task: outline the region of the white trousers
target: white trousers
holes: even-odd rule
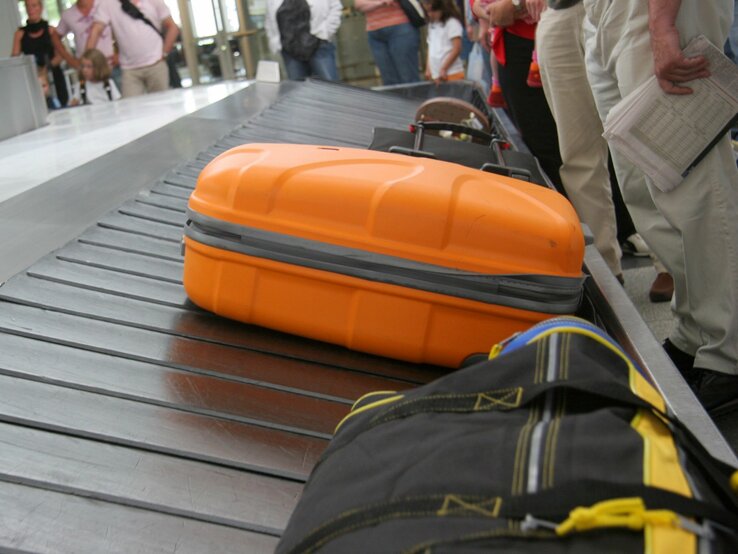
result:
[[[670,339],[677,347],[696,356],[695,366],[738,375],[738,173],[727,135],[675,190],[665,193],[660,191],[639,171],[613,149],[613,159],[625,202],[641,235],[672,275],[675,283],[675,295],[672,306],[678,321]],[[648,0],[583,0],[588,19],[586,45],[587,70],[602,120],[614,105],[653,74],[653,59],[648,28]],[[682,1],[677,20],[682,45],[702,33],[719,48],[723,45],[733,18],[733,0]]]
[[[602,136],[603,130],[585,68],[583,22],[585,17],[584,6],[580,3],[570,8],[558,10],[547,9],[543,13],[536,30],[536,48],[546,99],[556,122],[562,163],[560,174],[566,192],[581,220],[589,226],[594,235],[594,244],[607,264],[615,275],[621,274],[621,251],[617,238],[617,228],[608,167],[608,145]]]

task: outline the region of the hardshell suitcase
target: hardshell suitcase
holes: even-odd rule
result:
[[[290,144],[249,144],[225,152],[204,168],[189,202],[185,241],[184,286],[193,303],[222,316],[397,359],[456,367],[469,355],[485,351],[490,342],[554,315],[575,312],[582,293],[583,235],[574,209],[561,195],[542,187],[440,161],[358,149]]]
[[[712,457],[684,425],[674,418],[648,374],[636,365],[612,339],[584,320],[564,317],[543,322],[493,350],[493,359],[455,372],[414,390],[373,392],[359,399],[338,427],[331,442],[312,471],[276,551],[281,554],[334,553],[512,553],[589,554],[594,553],[725,554],[738,552],[738,469]]]

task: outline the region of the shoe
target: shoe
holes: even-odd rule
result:
[[[503,109],[507,107],[500,85],[495,83],[491,88],[487,100],[488,106],[495,108],[503,108]]]
[[[641,236],[637,233],[634,233],[621,243],[621,249],[624,254],[639,257],[645,257],[650,255],[651,251]]]
[[[526,82],[529,87],[534,88],[540,88],[543,86],[542,84],[539,66],[537,62],[531,62],[528,76]]]
[[[662,345],[664,350],[692,390],[695,390],[699,383],[701,375],[700,371],[694,369],[695,357],[679,349],[667,338]]]
[[[674,291],[674,282],[672,276],[668,273],[663,272],[658,273],[649,291],[649,300],[654,303],[671,301]]]
[[[738,400],[738,375],[728,374],[707,369],[695,368],[692,370],[699,373],[699,380],[693,388],[696,395],[704,407],[708,412],[717,408],[729,402]]]

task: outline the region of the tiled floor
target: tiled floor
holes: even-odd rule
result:
[[[649,259],[626,257],[623,260],[626,293],[634,304],[656,338],[661,342],[670,334],[673,324],[673,318],[669,302],[654,303],[649,300],[648,293],[652,283],[657,275]]]

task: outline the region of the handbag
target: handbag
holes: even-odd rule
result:
[[[419,0],[398,0],[400,6],[408,18],[411,24],[416,27],[422,27],[427,23],[426,14]]]

